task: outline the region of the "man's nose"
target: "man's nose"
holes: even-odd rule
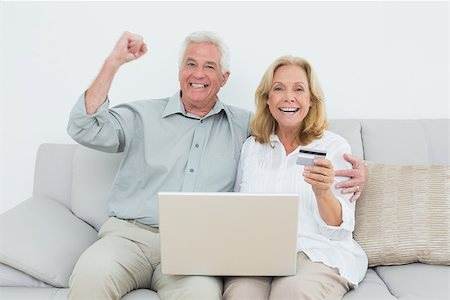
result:
[[[194,71],[193,75],[198,78],[200,78],[204,76],[204,71],[202,67],[201,66],[197,66]]]

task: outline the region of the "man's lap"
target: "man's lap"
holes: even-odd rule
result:
[[[111,285],[117,290],[113,292],[115,296],[124,295],[134,289],[143,288],[150,288],[158,292],[162,299],[221,299],[223,287],[221,278],[201,276],[179,276],[162,274],[160,263],[160,253],[159,234],[150,231],[128,221],[115,218],[110,218],[101,228],[98,235],[99,239],[83,253],[76,265],[71,280],[71,290],[94,289],[111,290]],[[96,285],[89,287],[89,280],[95,274]],[[97,292],[90,291],[91,295]],[[77,294],[73,292],[74,298]]]

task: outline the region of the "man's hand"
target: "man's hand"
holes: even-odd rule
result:
[[[367,166],[363,163],[356,157],[348,154],[344,154],[344,159],[352,164],[352,169],[346,170],[335,170],[335,176],[351,177],[350,179],[336,184],[335,188],[342,188],[341,192],[344,194],[354,193],[349,202],[354,202],[360,197],[363,190],[366,182],[368,178],[368,171]]]
[[[127,32],[124,32],[116,44],[111,54],[109,55],[95,80],[86,92],[85,96],[86,102],[85,100],[86,112],[90,115],[95,114],[97,110],[106,100],[111,84],[116,73],[123,64],[139,58],[147,52],[147,47],[141,36]]]
[[[139,58],[147,52],[147,46],[144,42],[142,36],[128,32],[124,32],[116,44],[108,59],[109,60],[117,64],[117,66],[121,66],[123,64]]]

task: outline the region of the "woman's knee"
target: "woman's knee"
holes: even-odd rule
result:
[[[287,277],[276,280],[272,285],[270,300],[290,300],[288,299],[297,300],[336,300],[341,299],[348,289],[344,288],[339,281],[327,280],[322,281],[302,276],[295,278],[291,278]]]

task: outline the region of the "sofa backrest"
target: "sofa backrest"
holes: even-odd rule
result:
[[[361,135],[362,127],[361,129],[361,124],[359,120],[341,119],[343,120],[330,120],[330,130],[340,135],[347,140],[350,145],[352,150],[352,154],[362,159],[364,158],[363,145]]]
[[[392,164],[417,165],[424,164],[450,164],[449,153],[449,119],[436,119],[434,120],[361,120],[361,125],[362,129],[361,136],[363,142],[364,154],[364,159],[370,161]]]
[[[113,154],[100,152],[77,145],[43,144],[38,151],[35,174],[34,194],[55,199],[67,206],[79,217],[98,229],[108,217],[107,202],[110,188],[121,160],[121,154]],[[330,129],[344,137],[351,145],[353,154],[368,161],[397,164],[449,164],[449,119],[431,120],[348,120],[330,120]]]
[[[33,196],[39,196],[54,199],[58,201],[70,209],[71,205],[72,175],[72,169],[74,152],[80,146],[73,144],[42,144],[39,148],[37,154],[35,169],[33,192]]]
[[[75,215],[84,220],[98,230],[107,219],[109,214],[107,200],[110,193],[111,186],[122,158],[122,153],[105,153],[87,148],[80,145],[74,152],[73,163],[73,177],[72,182],[71,205],[72,210]]]

